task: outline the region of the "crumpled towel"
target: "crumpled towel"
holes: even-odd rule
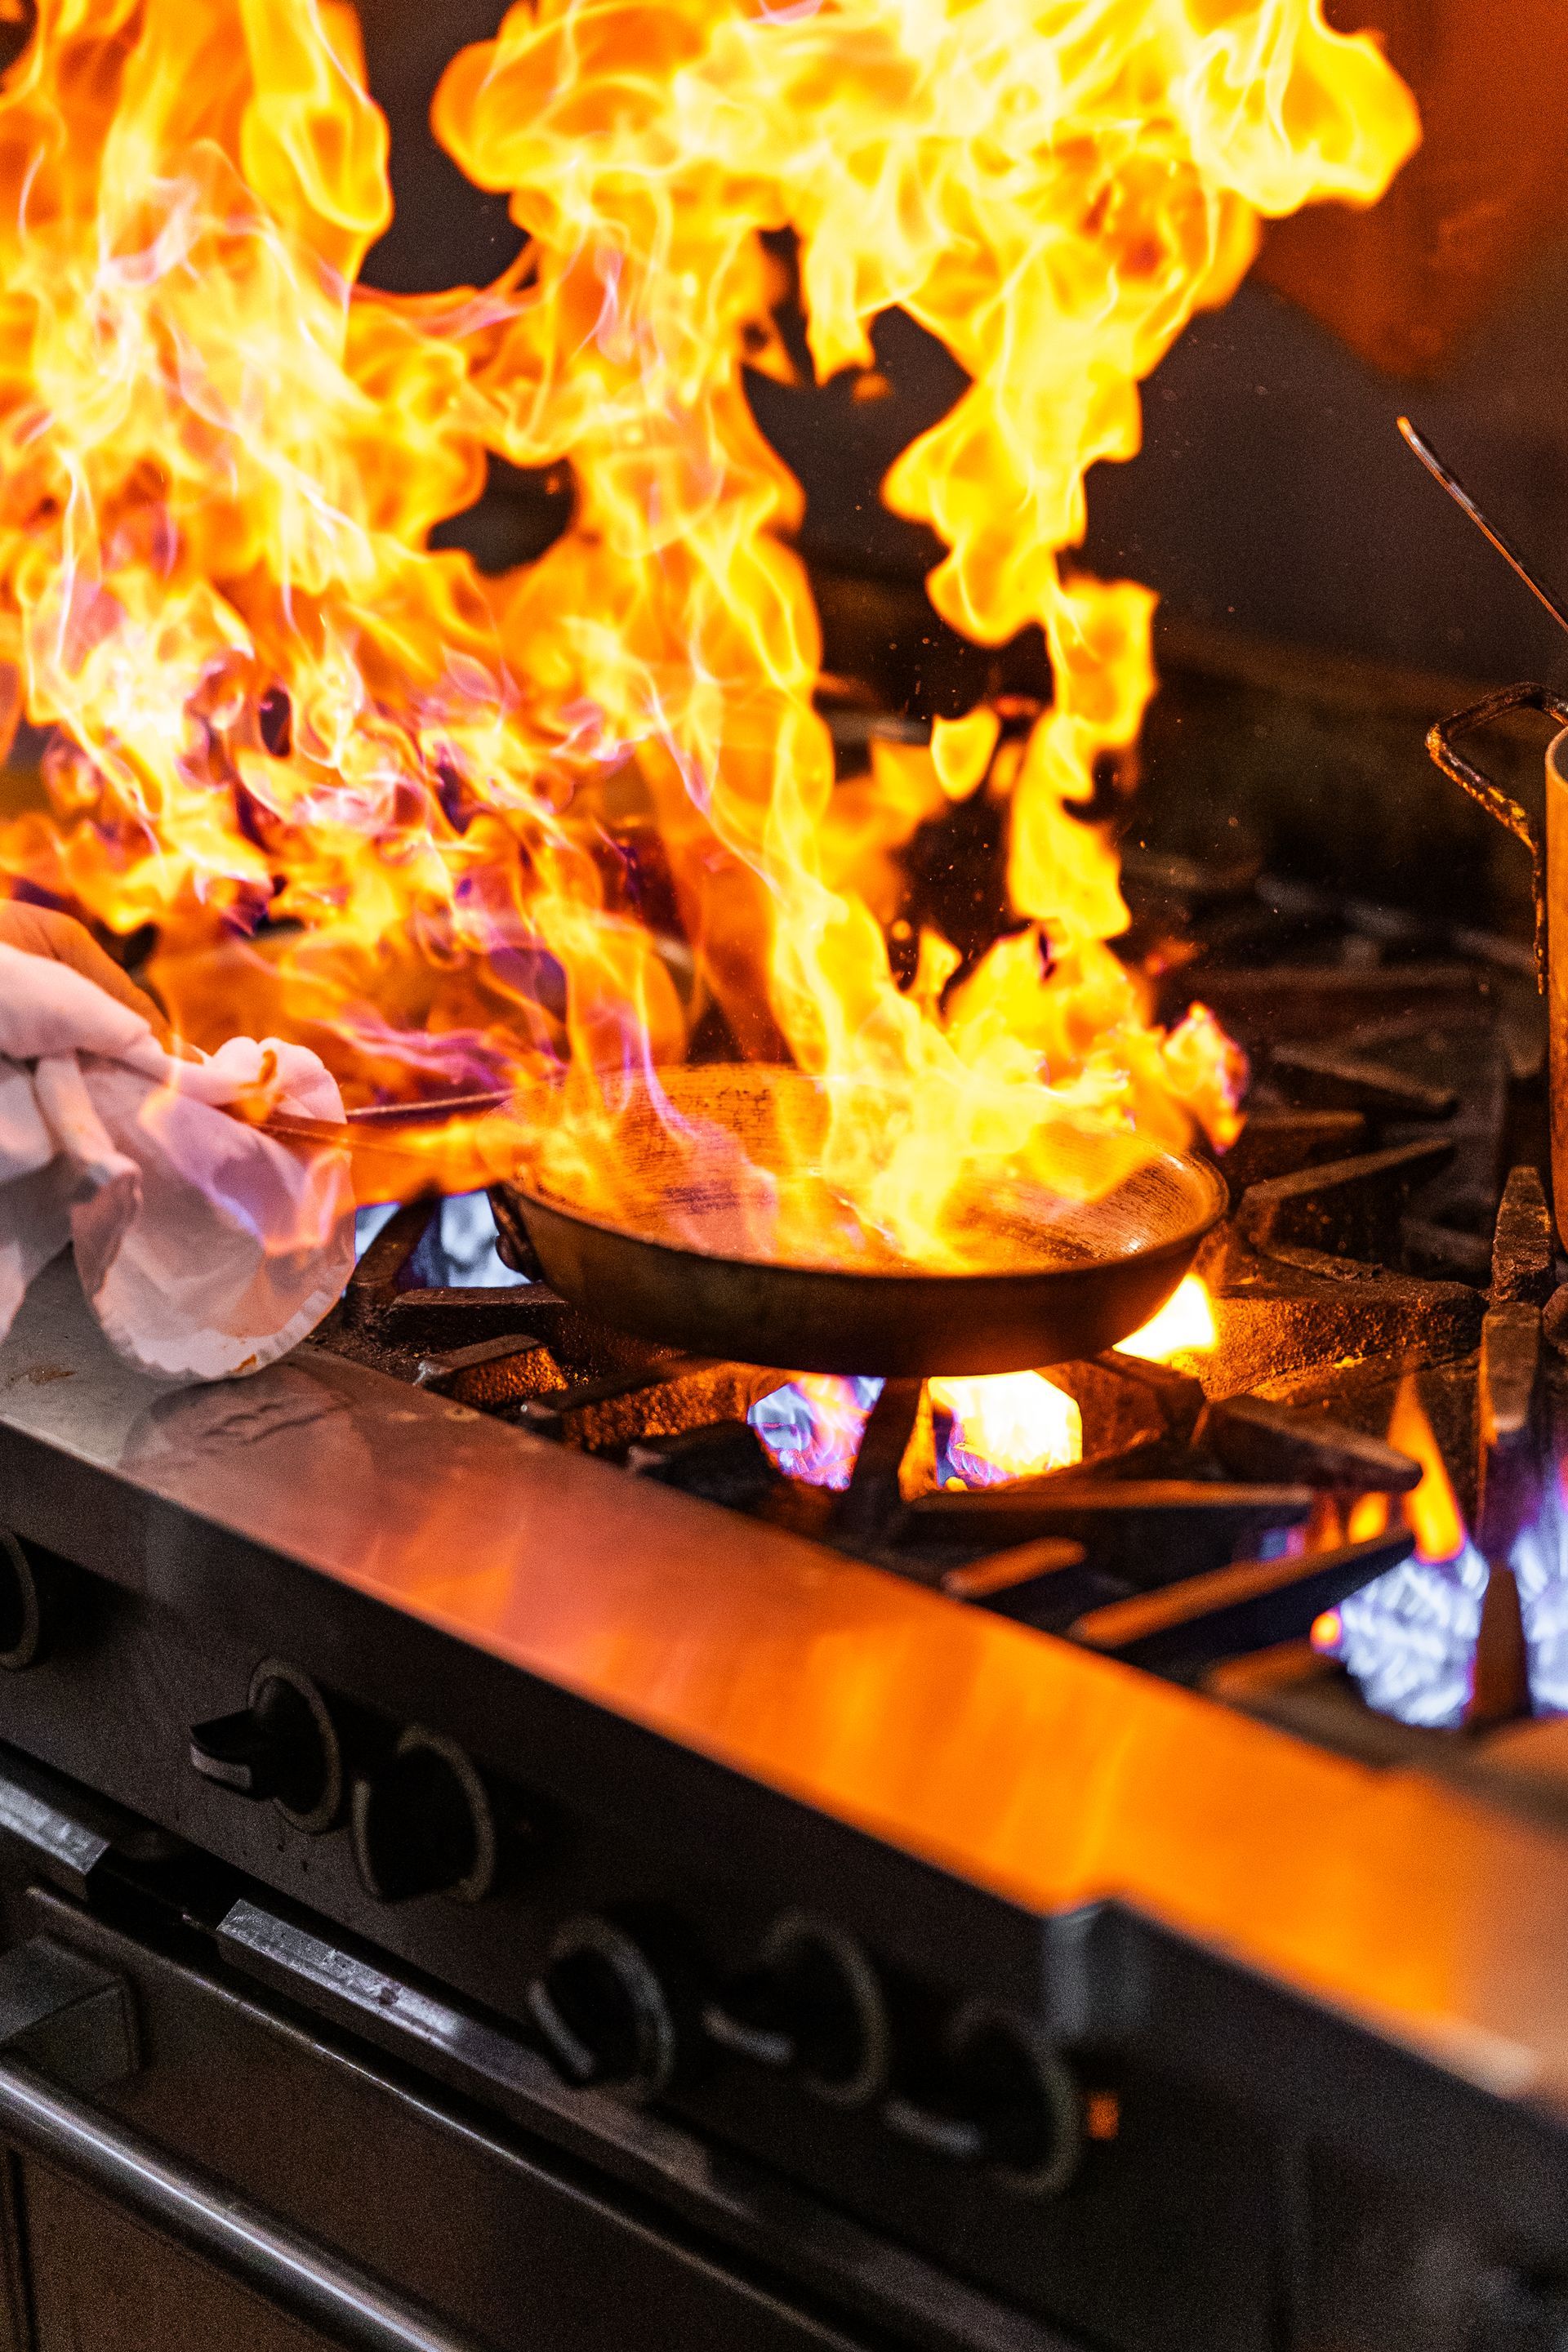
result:
[[[353,1188],[346,1150],[284,1145],[222,1108],[239,1101],[333,1124],[344,1117],[336,1084],[312,1052],[273,1040],[233,1039],[209,1058],[184,1062],[163,1050],[145,1020],[68,965],[0,943],[0,1339],[5,1336],[32,1277],[69,1243],[89,1303],[116,1351],[141,1369],[163,1377],[213,1380],[261,1370],[310,1331],[338,1298],[354,1265]]]

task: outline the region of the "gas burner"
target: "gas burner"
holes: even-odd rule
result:
[[[1390,2352],[1389,2310],[1426,2307],[1433,2179],[1463,2216],[1444,2246],[1447,2342],[1478,2351],[1549,2337],[1563,2128],[1550,2098],[1561,2011],[1552,1923],[1568,1905],[1568,1617],[1556,1474],[1568,1448],[1568,1328],[1548,1206],[1544,1056],[1531,976],[1489,943],[1406,936],[1356,904],[1288,906],[1242,861],[1165,869],[1158,921],[1185,920],[1204,956],[1179,976],[1239,1034],[1258,1072],[1248,1127],[1226,1164],[1232,1207],[1199,1259],[1213,1336],[1047,1368],[1081,1459],[1004,1476],[952,1402],[913,1381],[842,1381],[831,1432],[793,1369],[710,1361],[595,1324],[542,1283],[507,1191],[378,1214],[345,1298],[308,1346],[249,1381],[173,1394],[110,1359],[64,1265],[39,1278],[0,1358],[0,1884],[59,2003],[129,1982],[142,2014],[222,2011],[221,2035],[278,2034],[312,2053],[293,2104],[320,2179],[334,2114],[363,2088],[426,2132],[517,2131],[552,2197],[575,2167],[644,2234],[701,2229],[726,2298],[758,2263],[899,2344],[1045,2352],[1081,2340],[1165,2352],[1172,2263],[1183,2265],[1183,2327],[1218,2346],[1268,2342],[1282,2307],[1275,2255],[1239,2276],[1236,2248],[1293,2246],[1345,2352]],[[248,2122],[216,2138],[205,2095],[199,2122],[231,2179],[254,2179]],[[837,1486],[785,1474],[832,1436]],[[437,2292],[413,2249],[372,2263]],[[119,2161],[150,2179],[145,2144],[121,2137]],[[289,2242],[265,2211],[251,2245]]]
[[[545,1287],[508,1189],[465,1203],[415,1203],[380,1224],[319,1344],[657,1482],[812,1538],[835,1550],[1367,1755],[1568,1706],[1568,1598],[1554,1508],[1555,1357],[1542,1330],[1557,1269],[1546,1194],[1543,1029],[1527,961],[1475,934],[1468,959],[1426,960],[1426,935],[1377,909],[1280,888],[1239,859],[1221,868],[1182,859],[1153,877],[1160,921],[1179,921],[1201,949],[1179,982],[1215,1004],[1251,1053],[1258,1076],[1247,1129],[1226,1164],[1233,1211],[1200,1257],[1213,1341],[1166,1364],[1121,1351],[1047,1369],[1080,1417],[1082,1458],[1068,1466],[975,1485],[947,1476],[924,1383],[838,1381],[842,1472],[817,1485],[781,1468],[811,1445],[813,1404],[789,1370],[717,1362],[626,1338],[584,1317]],[[453,1280],[452,1237],[497,1278]],[[1259,961],[1259,924],[1289,940],[1292,961]],[[1132,867],[1132,900],[1149,927],[1149,861]],[[1444,1490],[1456,1525],[1432,1524]]]
[[[1552,1233],[1544,1030],[1527,950],[1276,880],[1241,849],[1130,862],[1135,949],[1168,974],[1169,1014],[1202,996],[1253,1057],[1250,1118],[1225,1165],[1231,1207],[1198,1261],[1205,1318],[1048,1372],[1054,1469],[971,1420],[958,1384],[839,1380],[707,1359],[616,1333],[550,1292],[507,1190],[369,1215],[356,1276],[314,1339],[251,1381],[174,1394],[110,1358],[63,1264],[36,1282],[0,1358],[0,1906],[28,1944],[0,1970],[0,2044],[45,2010],[153,2021],[132,2107],[204,2050],[189,2097],[165,2092],[155,2126],[247,2190],[247,2276],[289,2309],[327,2310],[342,2270],[288,2235],[298,2145],[313,2197],[344,2147],[374,2141],[421,2211],[435,2149],[454,2211],[490,2197],[528,2261],[465,2281],[471,2341],[505,2341],[564,2211],[597,2198],[596,2251],[636,2240],[661,2343],[674,2264],[700,2246],[709,2341],[752,2340],[764,2278],[800,2298],[780,2343],[819,2344],[818,2309],[889,2345],[1028,2352],[1331,2340],[1349,2352],[1506,2352],[1562,2332],[1559,1919],[1568,1908],[1568,1617],[1557,1470],[1568,1454],[1568,1315]],[[0,2047],[0,2124],[54,2165],[91,2147],[119,2182],[163,2180],[179,2215],[230,2213],[116,2120],[39,2098]],[[383,2274],[446,2305],[451,2284],[415,2233],[358,2247],[360,2305],[388,2308]],[[289,2053],[288,2127],[269,2140],[209,2085],[225,2063],[255,2083]],[[94,2063],[135,2065],[123,2034],[89,2037]],[[400,2311],[391,2342],[448,2342]]]

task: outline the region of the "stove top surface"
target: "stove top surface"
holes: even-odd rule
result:
[[[1527,952],[1258,878],[1130,861],[1130,893],[1145,935],[1170,924],[1205,943],[1204,967],[1172,975],[1177,999],[1201,993],[1253,1053],[1257,1083],[1245,1136],[1226,1163],[1234,1210],[1201,1260],[1215,1317],[1214,1345],[1161,1364],[1118,1353],[1049,1371],[1080,1408],[1083,1462],[1037,1476],[956,1492],[921,1383],[857,1384],[858,1440],[837,1488],[783,1475],[778,1429],[792,1374],[654,1348],[589,1322],[534,1279],[510,1199],[415,1205],[380,1223],[342,1304],[310,1344],[253,1380],[176,1391],[136,1375],[107,1350],[65,1261],[39,1278],[0,1355],[0,1521],[249,1658],[300,1654],[311,1675],[404,1720],[435,1722],[520,1788],[543,1788],[700,1876],[725,1852],[765,1880],[770,1902],[817,1902],[897,1964],[1023,2009],[1069,2042],[1144,2032],[1194,2074],[1299,2118],[1382,2053],[1414,2053],[1433,2084],[1500,2098],[1524,2147],[1568,2114],[1568,2033],[1557,1980],[1568,1900],[1568,1616],[1555,1499],[1568,1425],[1552,1301],[1558,1268],[1546,1200],[1543,1028]],[[1447,1552],[1408,1525],[1412,1414],[1458,1530]],[[1343,2097],[1380,2145],[1387,2096]],[[1483,2099],[1442,2124],[1479,2147]],[[1498,2195],[1509,2168],[1494,2136],[1485,2175]],[[1268,2030],[1272,1997],[1290,1999],[1290,2034]]]
[[[531,1685],[550,1685],[1058,1926],[1040,1958],[1054,2002],[1072,2005],[1075,1915],[1107,1899],[1404,2043],[1490,2091],[1568,2107],[1568,2037],[1558,1996],[1558,1949],[1568,1918],[1568,1844],[1420,1771],[1382,1769],[1289,1736],[1206,1697],[722,1510],[311,1347],[246,1382],[174,1392],[124,1368],[103,1345],[63,1260],[37,1284],[0,1357],[0,1424],[6,1502],[26,1482],[30,1532],[164,1605],[274,1641],[291,1604],[283,1572],[293,1565],[518,1669],[514,1706],[525,1717]],[[94,1514],[95,1486],[140,1497],[139,1541],[126,1543],[124,1510]],[[1538,1724],[1529,1736],[1567,1762],[1556,1725]],[[428,1676],[442,1675],[443,1651],[420,1653]]]

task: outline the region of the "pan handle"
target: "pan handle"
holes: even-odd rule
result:
[[[1554,719],[1560,727],[1568,727],[1568,700],[1542,684],[1526,683],[1502,689],[1430,728],[1426,748],[1436,765],[1531,851],[1537,983],[1544,993],[1546,985],[1548,910],[1544,836],[1522,806],[1455,748],[1458,740],[1519,709],[1532,709]]]

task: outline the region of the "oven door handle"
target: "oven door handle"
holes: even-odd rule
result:
[[[1426,740],[1428,755],[1444,774],[1458,783],[1491,816],[1528,847],[1531,856],[1537,974],[1542,992],[1546,988],[1548,913],[1545,842],[1525,808],[1456,748],[1457,740],[1517,709],[1531,709],[1552,718],[1560,727],[1568,727],[1568,700],[1545,686],[1528,682],[1498,691],[1431,728]]]
[[[0,1958],[0,2142],[22,2149],[107,2199],[177,2245],[217,2268],[281,2313],[353,2352],[484,2352],[475,2338],[457,2336],[441,2319],[268,2210],[243,2199],[218,2176],[184,2162],[41,2071],[34,2057],[79,2084],[98,2089],[137,2070],[131,1991],[124,1979],[50,1939],[40,1937]]]

